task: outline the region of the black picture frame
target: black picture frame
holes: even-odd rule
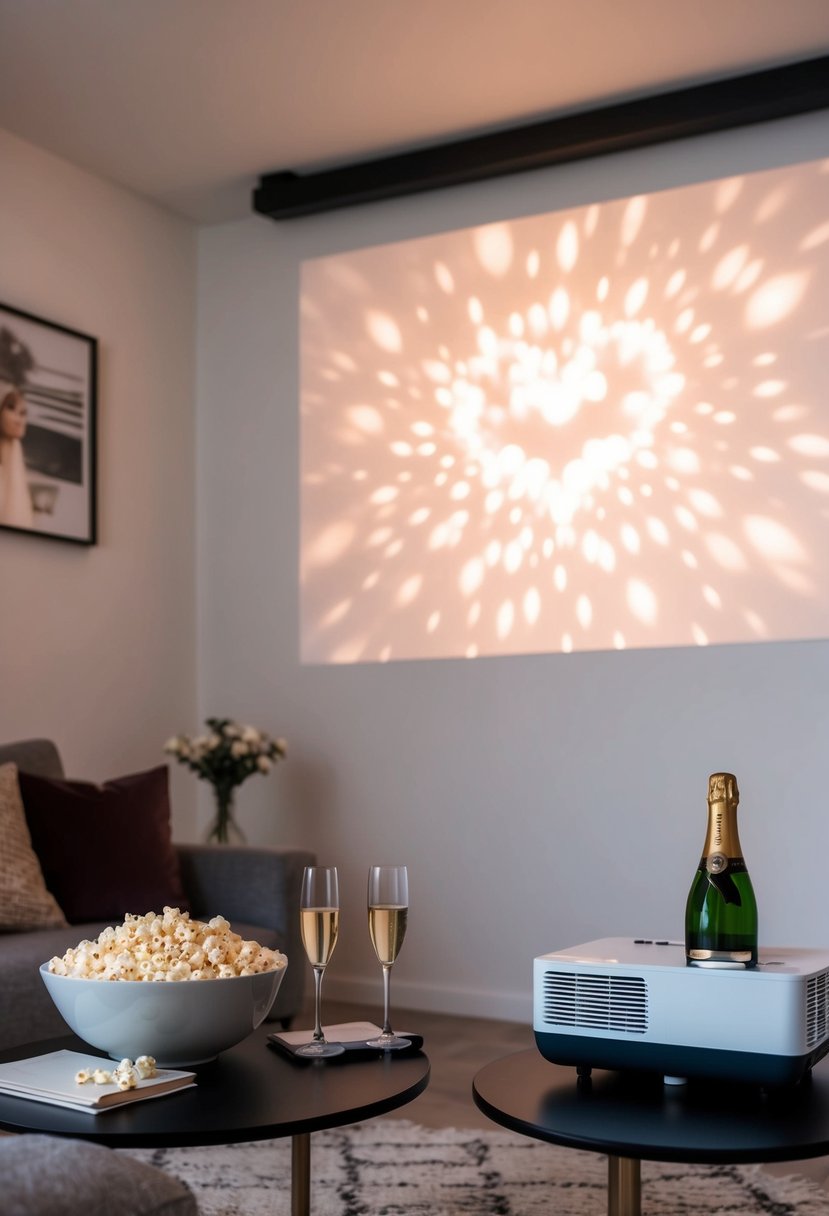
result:
[[[0,529],[87,546],[97,544],[97,383],[98,343],[95,337],[0,302]]]

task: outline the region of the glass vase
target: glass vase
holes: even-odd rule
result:
[[[234,793],[233,789],[222,789],[216,788],[214,792],[215,804],[215,812],[207,831],[205,839],[207,843],[238,845],[246,844],[246,838],[235,818],[235,812]]]

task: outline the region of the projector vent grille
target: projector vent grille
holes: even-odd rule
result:
[[[646,983],[641,977],[600,974],[547,972],[544,978],[544,1020],[549,1024],[595,1030],[608,1030],[632,1034],[644,1034],[648,1027],[648,996]]]
[[[806,1006],[806,1042],[808,1048],[812,1048],[825,1039],[829,1030],[829,969],[810,978],[807,983]]]

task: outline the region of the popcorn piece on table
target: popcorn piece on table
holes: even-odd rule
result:
[[[147,1079],[155,1076],[157,1073],[156,1061],[154,1057],[147,1055],[140,1055],[135,1062],[135,1068],[141,1079]]]
[[[113,1071],[106,1070],[102,1068],[88,1069],[79,1069],[75,1076],[75,1083],[81,1085],[93,1082],[99,1085],[115,1083],[121,1091],[135,1088],[140,1080],[148,1079],[157,1075],[156,1059],[148,1055],[140,1055],[135,1062],[127,1058],[122,1059]]]
[[[131,1059],[122,1059],[113,1074],[113,1079],[120,1090],[124,1091],[137,1087],[138,1076]]]

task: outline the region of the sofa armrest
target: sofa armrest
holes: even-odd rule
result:
[[[295,942],[301,953],[302,949],[299,933],[299,908],[301,884],[304,867],[315,863],[314,854],[304,850],[225,845],[176,844],[183,886],[195,915],[222,915],[228,920],[260,925],[275,930],[288,942]]]

